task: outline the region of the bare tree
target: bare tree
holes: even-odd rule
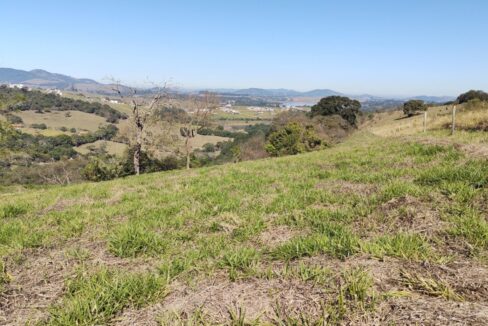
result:
[[[185,138],[186,167],[186,168],[190,170],[190,160],[192,149],[191,139],[193,139],[197,134],[198,130],[208,124],[211,114],[219,106],[219,100],[215,93],[206,92],[202,95],[197,95],[190,98],[189,103],[189,119],[185,126],[180,128],[180,135]]]
[[[124,86],[129,92],[122,92],[120,82],[116,81],[113,89],[124,102],[128,103],[131,107],[132,115],[131,119],[135,130],[135,136],[133,140],[133,146],[134,152],[133,161],[135,174],[139,176],[141,168],[140,163],[143,141],[144,143],[144,135],[143,133],[149,118],[155,109],[164,99],[168,99],[168,90],[166,82],[163,86],[158,86],[154,88],[155,90],[154,95],[150,97],[144,96],[138,96],[136,88]]]

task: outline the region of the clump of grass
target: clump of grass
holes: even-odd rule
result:
[[[480,250],[488,248],[488,223],[474,208],[462,206],[463,207],[452,208],[451,216],[454,224],[454,226],[447,231],[452,235],[466,239],[467,242],[477,250]]]
[[[376,306],[377,298],[375,293],[373,290],[373,280],[367,271],[367,270],[362,267],[358,267],[343,271],[341,277],[342,280],[337,298],[334,302],[328,304],[326,308],[328,316],[328,324],[341,324],[348,312],[353,312],[357,310],[363,310],[374,311]]]
[[[348,230],[346,228],[336,225],[329,225],[328,227],[324,226],[321,233],[314,234],[310,236],[295,238],[275,249],[272,253],[274,257],[279,259],[290,260],[306,256],[312,256],[321,253],[328,254],[336,258],[344,259],[352,255],[358,251],[359,247],[359,239]]]
[[[0,218],[12,218],[17,217],[27,212],[27,207],[23,204],[18,203],[20,204],[7,204],[0,207]]]
[[[124,274],[104,269],[94,274],[88,275],[80,273],[72,280],[67,283],[67,293],[61,303],[52,307],[50,317],[46,324],[49,325],[97,325],[106,324],[126,307],[130,307],[139,308],[157,299],[162,298],[165,294],[165,280],[157,276],[150,274]]]
[[[260,325],[260,319],[258,315],[258,317],[251,320],[248,320],[245,309],[241,306],[235,305],[235,306],[227,308],[227,313],[229,318],[229,322],[228,325],[231,326],[249,326]]]
[[[332,274],[331,270],[318,265],[312,265],[301,262],[297,265],[289,266],[291,265],[287,264],[281,269],[274,271],[270,269],[264,271],[258,276],[268,279],[277,278],[284,279],[286,278],[297,279],[303,282],[312,282],[318,284],[326,284],[330,281]]]
[[[188,270],[192,268],[195,264],[195,257],[187,255],[183,257],[176,257],[172,260],[163,264],[158,268],[161,275],[170,281],[179,275]]]
[[[447,183],[461,182],[472,186],[476,188],[480,188],[488,185],[488,165],[481,160],[472,160],[463,165],[453,164],[442,164],[423,171],[419,175],[415,181],[422,185],[430,185],[432,186]]]
[[[435,156],[440,153],[443,153],[449,150],[449,147],[447,147],[439,145],[423,144],[419,143],[412,143],[407,146],[405,150],[406,154],[414,156],[418,156],[429,157]]]
[[[431,249],[427,242],[422,236],[416,234],[398,233],[400,234],[382,236],[373,240],[373,241],[362,244],[362,250],[375,256],[381,258],[385,256],[395,257],[412,260],[424,260],[428,259],[431,253]]]
[[[372,292],[373,281],[371,277],[367,271],[363,267],[358,267],[343,272],[342,276],[344,283],[342,288],[347,299],[364,304],[375,295]]]
[[[132,223],[130,224],[125,224],[117,228],[109,237],[109,249],[114,255],[125,258],[143,255],[155,256],[164,252],[164,251],[167,246],[167,241],[165,241],[156,233],[146,229],[141,225]]]
[[[6,270],[6,267],[4,262],[2,261],[4,260],[0,260],[0,293],[3,291],[4,285],[10,282],[10,277]]]
[[[258,263],[260,255],[254,248],[239,248],[239,249],[226,252],[223,256],[221,261],[221,265],[229,269],[229,273],[230,279],[234,281],[237,277],[237,272],[247,272],[251,270]]]
[[[428,295],[432,296],[445,298],[447,300],[459,301],[463,301],[463,297],[455,292],[446,282],[438,278],[434,278],[430,276],[425,277],[413,272],[409,272],[405,270],[402,270],[400,275],[402,284],[406,286],[410,289]]]

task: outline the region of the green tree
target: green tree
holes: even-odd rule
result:
[[[321,116],[336,115],[340,115],[344,119],[350,123],[351,125],[356,126],[357,118],[357,114],[359,113],[361,106],[360,102],[356,100],[353,100],[347,97],[337,96],[330,96],[321,99],[316,105],[312,106],[311,111],[312,116],[323,115]]]
[[[403,106],[403,110],[404,114],[410,117],[416,114],[421,111],[426,111],[427,109],[427,105],[421,100],[410,100],[406,102],[405,102]]]
[[[457,101],[459,104],[468,102],[472,100],[488,101],[488,93],[485,92],[480,90],[471,90],[458,96]]]
[[[266,150],[270,155],[274,156],[293,155],[314,150],[320,148],[322,141],[315,133],[313,127],[303,127],[300,123],[292,122],[286,125],[282,128],[270,134],[266,146]]]

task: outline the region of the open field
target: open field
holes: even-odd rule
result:
[[[75,150],[81,154],[85,155],[90,153],[92,149],[99,149],[104,148],[108,154],[115,155],[121,157],[127,149],[128,147],[126,144],[103,140],[99,140],[93,143],[90,143],[75,147]]]
[[[0,255],[4,265],[1,270],[0,320],[8,325],[39,321],[48,325],[86,324],[142,325],[245,324],[307,325],[336,324],[488,324],[488,221],[488,166],[485,157],[473,154],[454,144],[425,143],[408,136],[387,139],[361,131],[345,142],[333,148],[303,155],[191,170],[150,174],[106,182],[28,190],[19,188],[0,193]]]
[[[54,111],[41,113],[37,113],[34,111],[21,111],[14,114],[21,117],[24,123],[27,127],[33,124],[45,123],[48,128],[54,129],[58,129],[62,127],[65,127],[69,129],[74,128],[81,131],[96,131],[99,126],[107,124],[106,120],[102,117],[96,115],[78,111]]]

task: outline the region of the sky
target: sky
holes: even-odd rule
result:
[[[287,88],[301,90],[327,88],[346,93],[398,96],[425,95],[456,95],[469,89],[488,89],[488,0],[351,0],[333,1],[243,0],[115,1],[70,1],[0,0],[0,66],[28,70],[39,68],[80,78],[91,78],[103,82],[112,77],[132,85],[139,85],[148,81],[159,83],[166,81],[181,88]]]

